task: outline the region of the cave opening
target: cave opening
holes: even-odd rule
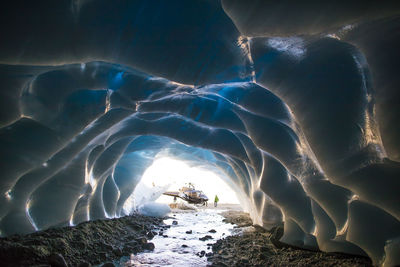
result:
[[[185,201],[178,199],[174,200],[174,197],[163,195],[163,192],[170,191],[178,191],[184,186],[193,185],[197,190],[201,190],[208,198],[208,203],[212,204],[217,194],[220,204],[229,204],[240,205],[240,190],[231,182],[229,177],[216,167],[206,163],[191,161],[186,161],[171,157],[163,156],[155,159],[151,165],[145,171],[142,177],[132,193],[126,201],[124,205],[124,211],[128,214],[135,210],[135,208],[148,202],[152,202],[170,204],[175,202],[182,203]]]
[[[55,253],[71,267],[83,263],[95,264],[148,249],[147,243],[133,244],[132,239],[146,237],[156,226],[163,233],[162,220],[132,212],[140,203],[139,195],[158,205],[174,200],[161,195],[164,190],[176,190],[190,182],[209,197],[209,210],[213,210],[214,195],[218,195],[220,203],[237,201],[264,234],[280,227],[282,235],[275,240],[286,246],[325,252],[324,263],[319,256],[308,262],[282,262],[291,251],[282,249],[274,262],[269,261],[275,254],[275,244],[268,243],[265,247],[271,254],[256,253],[252,235],[238,251],[249,251],[247,260],[236,252],[232,260],[213,257],[213,263],[229,266],[312,265],[341,265],[329,259],[329,253],[341,253],[369,257],[370,263],[356,263],[360,258],[352,258],[350,266],[396,266],[400,264],[400,107],[400,34],[400,1],[329,1],[322,1],[172,0],[168,1],[148,0],[51,0],[31,1],[6,1],[1,10],[0,33],[7,38],[0,43],[0,261],[5,266],[49,265]],[[268,237],[257,242],[263,246]]]
[[[238,186],[233,183],[232,179],[220,169],[206,161],[188,160],[184,158],[174,157],[165,153],[161,152],[146,169],[131,195],[127,199],[124,205],[125,214],[139,213],[148,216],[164,216],[163,221],[168,228],[160,230],[150,241],[156,246],[153,252],[145,252],[132,256],[132,262],[138,261],[142,264],[165,265],[172,264],[178,266],[200,266],[208,264],[205,256],[206,251],[211,256],[209,244],[212,240],[230,236],[234,231],[235,224],[226,223],[224,218],[229,214],[243,214],[244,205],[239,201],[244,199],[243,194]],[[195,204],[181,198],[164,195],[163,192],[185,192],[182,188],[191,188],[198,190],[208,198],[208,203],[199,203]],[[122,257],[119,262],[120,266],[131,261],[126,257]],[[216,195],[219,199],[216,206],[214,202]],[[248,225],[250,219],[246,215]]]

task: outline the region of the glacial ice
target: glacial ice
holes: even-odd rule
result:
[[[400,100],[399,3],[367,1],[361,9],[357,1],[331,2],[256,1],[234,0],[208,1],[105,0],[79,1],[67,0],[45,1],[8,1],[1,10],[0,75],[0,232],[2,236],[27,233],[56,226],[73,225],[90,220],[123,216],[131,211],[124,209],[144,172],[160,153],[223,173],[256,223],[268,228],[284,222],[283,242],[297,246],[369,256],[376,265],[390,266],[399,264],[398,249],[400,245]]]
[[[147,216],[157,217],[161,218],[166,216],[171,211],[170,207],[166,204],[164,203],[148,202],[144,204],[138,206],[138,210],[139,214],[141,214]]]
[[[130,214],[136,211],[141,209],[139,208],[149,203],[153,203],[168,189],[169,185],[149,187],[141,182],[136,185],[135,189],[128,198],[125,202],[123,208],[123,212],[126,214]],[[152,205],[155,207],[157,205]]]

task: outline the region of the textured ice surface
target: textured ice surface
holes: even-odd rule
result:
[[[322,3],[283,1],[221,1],[117,1],[95,0],[89,1],[10,1],[1,8],[0,77],[0,230],[2,236],[103,218],[125,215],[124,206],[147,168],[159,154],[183,160],[222,173],[256,223],[268,228],[285,221],[285,232],[281,241],[298,246],[318,248],[324,251],[368,255],[377,264],[400,264],[397,251],[400,233],[400,96],[399,3],[368,2],[360,8],[358,1]]]
[[[138,206],[138,212],[143,215],[148,216],[157,217],[161,218],[166,216],[171,210],[168,205],[164,203],[148,202]]]
[[[157,186],[149,187],[145,185],[145,184],[141,182],[141,183],[137,184],[134,191],[131,194],[127,199],[124,204],[123,208],[123,212],[126,214],[130,214],[135,211],[138,207],[142,206],[147,203],[151,202],[155,202],[168,188],[169,186],[168,184],[164,186]]]

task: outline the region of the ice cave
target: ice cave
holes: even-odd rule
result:
[[[340,1],[152,0],[42,0],[36,1],[18,0],[2,3],[0,19],[0,233],[2,237],[28,234],[41,230],[79,224],[83,222],[126,216],[124,206],[148,167],[161,155],[221,173],[255,223],[266,229],[284,223],[282,243],[304,248],[366,256],[377,266],[395,266],[400,264],[400,1]]]

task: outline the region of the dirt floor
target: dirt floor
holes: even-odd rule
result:
[[[253,225],[252,221],[249,216],[249,214],[242,211],[234,210],[229,210],[227,211],[219,213],[226,219],[222,220],[227,223],[236,224],[236,228],[251,226]]]
[[[154,249],[154,244],[148,242],[154,235],[159,230],[163,228],[162,219],[137,215],[133,215],[120,218],[94,221],[82,223],[75,227],[67,227],[50,229],[23,236],[16,235],[5,238],[0,238],[0,266],[91,266],[87,263],[94,264],[118,259],[122,256],[128,256],[132,253],[136,253],[141,251]]]
[[[236,211],[228,211],[222,213],[227,223],[236,223],[240,227],[246,227],[246,231],[238,235],[229,236],[216,242],[212,247],[212,254],[208,255],[209,266],[274,266],[278,267],[285,266],[341,266],[345,267],[366,266],[372,266],[370,259],[366,258],[347,255],[319,252],[300,249],[288,246],[275,246],[276,242],[283,235],[283,228],[279,226],[268,231],[258,226],[248,228],[251,221],[247,213]]]

